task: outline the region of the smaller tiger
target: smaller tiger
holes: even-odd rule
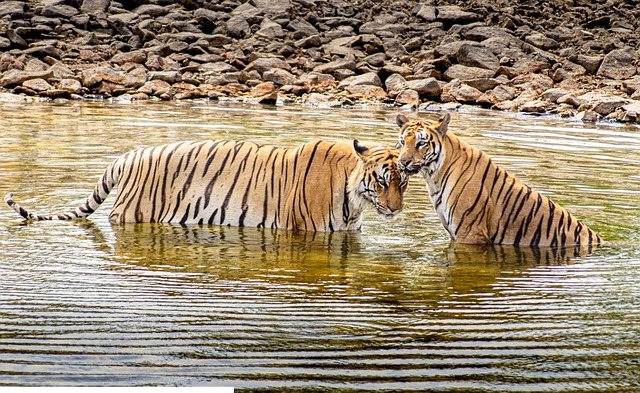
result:
[[[22,208],[9,192],[5,199],[8,205],[24,218],[34,220],[69,220],[85,218],[92,214],[104,201],[113,188],[119,189],[109,219],[112,223],[153,222],[241,226],[308,231],[337,231],[360,230],[362,223],[362,213],[366,207],[373,206],[380,216],[393,217],[403,209],[403,195],[407,185],[407,177],[397,167],[398,151],[382,146],[367,146],[356,140],[351,144],[320,141],[306,143],[296,148],[286,148],[262,145],[246,141],[214,141],[182,142],[133,150],[119,157],[108,166],[84,204],[69,212],[51,215],[39,215]]]
[[[592,230],[550,199],[531,188],[497,165],[483,152],[460,139],[448,129],[451,115],[445,114],[437,121],[408,118],[401,114],[396,119],[400,132],[398,145],[400,149],[399,166],[407,174],[422,173],[436,211],[443,225],[453,239],[460,243],[477,244],[499,244],[519,246],[537,246],[591,248],[600,244],[603,240]]]

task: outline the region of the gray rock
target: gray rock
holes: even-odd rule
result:
[[[293,39],[299,39],[305,37],[317,35],[319,34],[318,30],[311,24],[301,17],[297,17],[289,22],[287,26],[288,29],[293,31]]]
[[[268,40],[273,40],[277,38],[281,38],[285,36],[283,28],[278,24],[267,18],[264,18],[260,26],[260,28],[255,34],[262,37],[266,38]]]
[[[567,91],[561,88],[551,88],[542,93],[542,97],[546,100],[551,102],[556,103],[560,97],[567,95]]]
[[[603,58],[602,56],[593,56],[581,54],[571,58],[573,62],[583,67],[590,74],[596,74],[602,62]]]
[[[500,61],[490,50],[481,46],[465,44],[460,46],[456,54],[456,58],[459,63],[466,66],[484,68],[495,72],[500,66]]]
[[[143,4],[131,11],[136,14],[141,15],[145,14],[150,16],[154,18],[160,16],[164,16],[169,12],[169,8],[158,5],[152,4]]]
[[[43,7],[41,12],[43,16],[52,17],[58,17],[69,18],[79,13],[78,9],[74,8],[74,7],[62,4],[50,4]]]
[[[250,71],[255,70],[263,74],[265,71],[277,68],[288,70],[292,69],[289,64],[283,60],[276,58],[259,58],[250,63],[245,69],[247,72]]]
[[[446,24],[465,24],[481,20],[481,15],[472,12],[464,11],[461,7],[457,6],[438,6],[437,9],[436,20],[441,21]]]
[[[512,39],[514,38],[510,31],[506,29],[497,27],[489,26],[477,26],[463,32],[462,36],[467,39],[477,41],[483,41],[490,38],[500,37],[504,37],[506,39]]]
[[[347,59],[339,59],[328,63],[319,65],[313,68],[313,71],[320,73],[331,74],[339,69],[345,68],[351,70],[356,70],[356,64],[353,60]]]
[[[111,1],[109,0],[83,0],[80,9],[81,12],[89,14],[93,14],[102,13],[106,12],[108,8]]]
[[[226,22],[227,30],[229,36],[235,38],[243,38],[251,32],[251,28],[249,24],[245,18],[238,15],[234,15]]]
[[[276,68],[265,71],[262,76],[263,80],[272,82],[275,84],[280,86],[290,84],[294,84],[296,80],[296,77],[288,71],[280,68]]]
[[[526,36],[524,41],[538,48],[545,50],[549,50],[556,49],[560,47],[560,45],[557,41],[553,39],[548,37],[541,33],[537,33]]]
[[[216,74],[223,73],[236,72],[239,70],[234,66],[222,61],[217,62],[210,62],[202,64],[198,67],[198,71],[203,73]]]
[[[491,70],[486,69],[477,67],[471,67],[459,64],[455,64],[448,68],[443,75],[444,81],[451,81],[455,79],[466,80],[471,80],[481,78],[490,78],[494,76],[495,72]]]
[[[252,0],[253,4],[259,9],[268,15],[275,15],[280,14],[287,13],[291,12],[293,8],[290,0]]]
[[[485,92],[493,89],[501,83],[498,79],[494,78],[477,78],[473,79],[463,80],[463,82],[470,86],[475,88],[482,92]]]
[[[388,95],[394,97],[402,91],[406,89],[405,85],[406,79],[401,75],[395,72],[386,79],[384,84]]]
[[[0,37],[0,49],[7,49],[11,46],[11,42],[8,38],[2,37]]]
[[[173,84],[182,81],[182,76],[181,72],[177,71],[153,71],[148,73],[148,78],[150,81],[159,80],[163,81],[169,84]]]
[[[311,36],[305,37],[298,40],[294,43],[294,46],[298,48],[304,48],[317,47],[321,45],[322,41],[319,35],[313,35]]]
[[[0,17],[7,15],[13,16],[14,15],[18,15],[24,13],[26,4],[24,1],[5,1],[0,3]]]
[[[420,4],[418,9],[416,13],[417,16],[421,18],[427,22],[432,22],[436,21],[436,7],[431,5],[424,4]]]
[[[232,16],[238,16],[244,18],[248,23],[253,24],[258,24],[262,20],[264,13],[262,10],[254,6],[250,2],[246,2],[234,9],[231,13]]]
[[[352,86],[364,85],[368,85],[381,87],[382,83],[376,72],[370,72],[365,74],[355,76],[345,79],[339,83],[338,88],[344,88]]]
[[[606,55],[605,56],[597,72],[597,75],[606,77],[612,79],[621,80],[630,78],[635,75],[637,70],[635,62],[638,58],[637,52],[633,49],[627,46],[626,48],[613,50]]]
[[[409,54],[402,44],[400,40],[395,38],[391,38],[383,41],[383,45],[385,54],[390,58],[402,58],[408,56]]]
[[[460,49],[461,46],[466,45],[473,45],[480,46],[480,44],[474,41],[468,40],[457,40],[452,42],[448,42],[437,46],[434,49],[434,55],[439,57],[446,56],[450,58],[455,58]]]

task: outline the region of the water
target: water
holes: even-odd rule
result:
[[[362,233],[298,234],[255,229],[141,224],[112,227],[107,219],[112,198],[86,222],[25,222],[5,206],[0,211],[0,385],[40,386],[45,385],[220,385],[252,390],[487,391],[632,391],[640,388],[640,148],[640,131],[637,127],[608,124],[595,126],[548,117],[527,117],[486,112],[453,113],[452,130],[493,157],[501,165],[570,210],[609,241],[586,259],[510,247],[468,247],[451,245],[428,200],[422,179],[413,178],[408,190],[406,211],[394,220],[383,220],[368,210]],[[39,104],[0,104],[0,195],[13,191],[18,202],[45,214],[82,203],[108,163],[123,152],[140,146],[204,138],[246,139],[285,146],[320,138],[331,140],[354,139],[395,144],[394,111],[377,110],[325,110],[302,107],[273,108],[192,102],[123,104],[89,103]]]

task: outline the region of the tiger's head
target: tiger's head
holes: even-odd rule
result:
[[[358,210],[363,210],[367,203],[373,204],[379,215],[391,218],[403,210],[403,196],[407,186],[407,176],[398,168],[398,151],[383,146],[368,147],[354,139],[353,146],[359,162],[349,179],[349,189],[350,201]]]
[[[446,113],[440,117],[438,121],[433,121],[421,119],[408,119],[403,114],[399,114],[395,120],[400,129],[399,141],[396,147],[399,151],[398,165],[403,172],[412,175],[417,173],[422,170],[435,169],[434,167],[443,157],[442,144],[442,140],[447,131],[450,118],[450,114]]]

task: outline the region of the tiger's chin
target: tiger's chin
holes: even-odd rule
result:
[[[418,174],[424,166],[419,163],[416,164],[412,163],[410,164],[405,166],[401,166],[401,171],[405,174],[409,176]]]
[[[376,206],[376,211],[378,215],[386,219],[391,219],[397,216],[402,210],[403,209],[397,210],[391,210],[387,208],[383,208]]]

